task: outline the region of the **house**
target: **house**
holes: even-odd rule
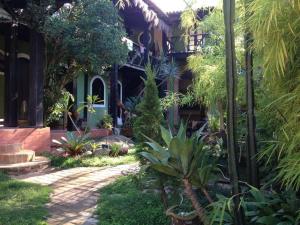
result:
[[[76,96],[76,105],[82,105],[85,101],[88,95],[94,96],[95,95],[99,96],[102,101],[94,105],[95,113],[89,113],[86,108],[79,116],[87,122],[87,126],[91,128],[96,127],[105,114],[110,114],[114,120],[114,127],[123,124],[121,112],[118,108],[118,104],[122,103],[129,97],[137,96],[143,88],[143,82],[142,77],[145,77],[144,68],[148,62],[155,63],[160,60],[160,57],[167,54],[167,49],[166,42],[168,34],[170,31],[170,26],[167,15],[163,13],[160,9],[149,0],[135,0],[128,6],[118,11],[127,34],[127,37],[123,39],[128,47],[128,61],[121,65],[114,65],[110,71],[107,71],[102,74],[96,74],[92,75],[82,74],[74,81],[72,86],[69,90],[72,94]]]
[[[188,45],[181,39],[182,31],[178,30],[180,12],[167,14],[161,10],[150,0],[132,0],[131,5],[121,9],[119,13],[127,33],[123,41],[127,44],[129,52],[127,62],[121,65],[114,65],[110,70],[100,74],[82,74],[66,87],[75,97],[75,105],[80,106],[85,102],[88,95],[97,95],[104,101],[94,104],[96,113],[92,114],[86,109],[80,113],[80,117],[86,120],[87,126],[94,128],[104,115],[109,113],[114,118],[114,126],[120,125],[122,116],[117,104],[130,97],[139,95],[143,87],[144,68],[147,62],[154,63],[158,62],[163,54],[175,60],[182,70],[182,76],[173,83],[169,82],[160,88],[162,93],[167,89],[184,93],[193,80],[190,72],[184,70],[187,56],[196,52],[199,46],[203,45],[205,41],[205,35],[199,33],[189,35]],[[25,8],[26,0],[13,1],[8,0],[0,6],[0,127],[0,144],[20,143],[23,148],[39,151],[45,151],[50,150],[51,131],[49,127],[44,127],[43,108],[43,89],[45,54],[43,36],[34,30],[22,24],[14,24],[10,11]],[[205,109],[198,106],[194,108],[181,108],[175,107],[169,111],[168,116],[170,122],[178,123],[179,117],[197,119],[203,116]],[[57,7],[62,6],[67,0],[56,0]],[[203,17],[207,11],[202,11]],[[100,132],[99,135],[108,135]]]

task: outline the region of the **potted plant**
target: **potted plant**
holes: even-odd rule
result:
[[[193,189],[193,185],[199,187],[210,204],[213,201],[206,189],[207,182],[213,177],[213,173],[217,168],[215,163],[211,161],[204,147],[204,142],[200,139],[198,135],[194,134],[191,138],[187,138],[186,133],[186,126],[182,123],[176,136],[173,136],[171,131],[161,127],[161,136],[165,143],[165,147],[149,138],[147,143],[150,147],[150,150],[139,153],[148,160],[152,168],[162,173],[179,179],[184,186],[185,192],[192,204],[198,217],[202,224],[207,224],[206,214],[204,209]],[[171,215],[175,208],[172,208],[167,212]],[[191,222],[195,219],[191,217]]]
[[[166,215],[170,217],[172,222],[172,225],[197,225],[201,224],[201,222],[195,210],[191,211],[186,211],[180,207],[182,206],[180,205],[174,205],[166,210]]]

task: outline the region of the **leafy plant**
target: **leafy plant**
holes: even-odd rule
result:
[[[164,174],[175,177],[180,179],[184,185],[186,193],[190,199],[195,210],[200,219],[203,223],[207,222],[204,209],[198,200],[192,188],[192,184],[199,186],[210,203],[212,200],[205,188],[209,180],[211,179],[216,168],[215,164],[210,160],[207,154],[204,150],[204,144],[198,136],[194,135],[190,138],[186,138],[186,127],[182,122],[176,136],[173,136],[170,130],[168,130],[161,126],[161,134],[166,146],[166,147],[161,146],[160,144],[150,138],[146,138],[151,142],[147,142],[151,149],[145,152],[139,153],[150,162],[152,168]]]
[[[71,156],[78,156],[84,153],[86,149],[87,145],[89,145],[90,142],[89,137],[87,134],[82,134],[78,135],[73,132],[67,132],[66,135],[66,137],[61,137],[61,140],[59,141],[54,139],[52,141],[60,146],[60,148],[58,148],[58,151],[61,151],[66,153]]]
[[[110,153],[109,153],[112,157],[116,157],[119,156],[120,152],[121,152],[122,146],[118,144],[114,143],[110,146]]]
[[[134,120],[133,129],[134,135],[138,142],[142,143],[147,139],[141,134],[145,134],[147,136],[156,140],[160,137],[160,132],[159,127],[163,120],[163,116],[159,98],[158,93],[158,89],[155,80],[155,73],[153,69],[152,71],[151,65],[148,64],[145,69],[145,72],[148,80],[144,81],[145,87],[144,95],[141,101],[136,108],[137,112],[137,116]]]
[[[113,125],[112,126],[113,121],[113,117],[112,119],[111,115],[107,114],[105,114],[102,119],[100,123],[98,125],[99,128],[112,129]]]
[[[250,196],[245,200],[244,205],[247,218],[248,216],[249,224],[254,225],[260,224],[267,225],[272,225],[276,224],[281,225],[296,225],[300,223],[300,200],[297,196],[295,192],[291,191],[286,191],[280,195],[274,191],[262,191],[252,187],[250,191]]]

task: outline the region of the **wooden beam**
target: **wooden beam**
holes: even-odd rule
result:
[[[6,51],[5,60],[5,126],[12,127],[16,127],[18,124],[17,119],[18,103],[17,105],[18,100],[17,85],[18,80],[17,79],[17,25],[13,24],[7,31],[5,38],[5,53]]]
[[[31,29],[30,34],[30,64],[29,87],[29,122],[30,126],[39,127],[43,127],[43,84],[44,74],[45,52],[45,44],[42,35]]]

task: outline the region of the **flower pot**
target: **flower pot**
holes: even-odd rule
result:
[[[133,137],[133,131],[131,127],[124,127],[126,128],[122,128],[121,133],[123,135],[127,137]]]
[[[178,207],[180,206],[176,205],[171,207],[166,211],[166,215],[170,217],[172,222],[171,224],[174,225],[200,225],[202,224],[197,215],[195,211],[189,212],[183,212],[180,214],[178,213],[176,209],[180,208]]]

